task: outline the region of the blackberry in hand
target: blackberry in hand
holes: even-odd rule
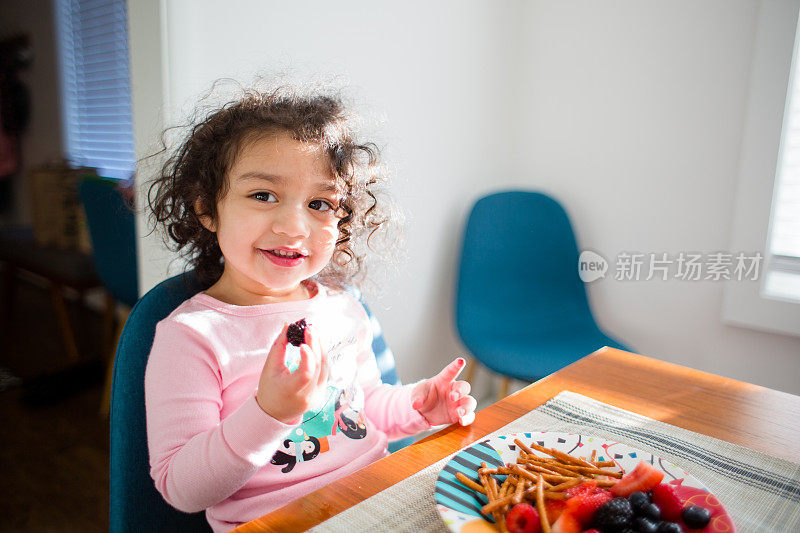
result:
[[[617,497],[606,503],[597,510],[594,517],[594,524],[600,529],[605,532],[615,532],[621,530],[630,526],[633,515],[633,509],[629,500],[623,497]]]
[[[294,346],[298,347],[305,342],[305,332],[307,325],[306,321],[304,318],[294,323],[290,324],[287,330],[287,340]]]
[[[692,529],[702,529],[709,523],[711,516],[710,512],[706,508],[696,505],[691,505],[684,508],[682,512],[682,516],[683,520],[688,527]]]

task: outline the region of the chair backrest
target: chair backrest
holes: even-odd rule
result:
[[[135,304],[126,323],[118,344],[114,373],[110,417],[110,529],[112,533],[147,531],[210,531],[204,512],[187,514],[170,507],[157,491],[149,474],[149,458],[147,445],[144,394],[144,373],[155,333],[156,324],[167,316],[184,301],[205,288],[196,278],[192,270],[162,282],[147,293]],[[382,338],[379,324],[361,299],[373,326],[373,348],[384,383],[398,383],[393,355]],[[389,448],[393,451],[409,443],[410,439],[394,442]]]
[[[134,215],[118,190],[116,180],[97,178],[89,178],[81,182],[79,188],[81,200],[86,214],[93,250],[95,265],[99,276],[105,286],[115,299],[131,307],[135,304],[138,298],[138,284],[136,250],[135,223]]]
[[[114,371],[110,415],[110,531],[114,533],[148,531],[211,531],[203,512],[187,514],[172,508],[157,491],[149,474],[149,454],[147,446],[144,401],[144,374],[157,323],[166,317],[184,301],[204,288],[190,271],[160,283],[140,299],[132,309],[118,343]]]
[[[478,200],[472,209],[465,227],[456,294],[456,324],[462,339],[473,334],[512,332],[522,327],[527,333],[547,332],[581,322],[594,324],[584,286],[578,275],[578,249],[570,222],[564,209],[552,198],[542,193],[526,191],[507,191],[488,195]]]

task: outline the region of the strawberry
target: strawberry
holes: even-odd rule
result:
[[[652,501],[660,508],[662,519],[675,522],[680,520],[683,507],[682,503],[676,492],[676,488],[672,485],[662,483],[652,488]]]
[[[545,500],[545,509],[549,523],[552,524],[556,522],[566,508],[566,501],[562,500]]]
[[[636,491],[647,492],[660,483],[664,477],[664,473],[644,461],[640,461],[634,470],[626,474],[614,485],[610,489],[613,495],[619,497],[626,497]]]
[[[541,529],[540,515],[534,507],[526,503],[521,503],[516,505],[507,513],[505,521],[509,533],[539,533]]]
[[[579,494],[567,500],[567,511],[571,514],[579,521],[582,526],[587,526],[591,523],[596,511],[604,504],[612,499],[612,495],[607,490],[599,490],[594,493],[585,493]]]
[[[569,512],[563,512],[559,517],[552,527],[551,533],[579,533],[583,530],[581,524],[576,517]]]
[[[565,494],[567,498],[571,498],[578,495],[583,494],[591,494],[597,491],[597,481],[593,480],[588,480],[575,487],[566,490]]]

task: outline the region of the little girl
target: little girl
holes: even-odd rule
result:
[[[445,423],[471,424],[476,404],[467,382],[455,380],[465,363],[459,357],[435,377],[405,387],[383,384],[371,349],[372,331],[363,306],[345,289],[360,269],[359,242],[385,222],[374,189],[381,169],[375,144],[357,142],[349,116],[338,98],[325,95],[301,96],[286,88],[269,93],[250,92],[216,110],[195,126],[150,188],[150,207],[179,250],[189,253],[197,275],[211,286],[195,295],[158,324],[146,371],[145,392],[151,473],[157,489],[172,506],[189,513],[204,509],[214,531],[227,531],[388,455],[387,442]],[[307,325],[298,348],[287,341],[288,325],[304,319]]]

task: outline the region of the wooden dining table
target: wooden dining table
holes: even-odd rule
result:
[[[800,397],[790,394],[669,363],[660,360],[606,347],[593,353],[478,412],[474,423],[467,427],[449,426],[356,472],[237,528],[238,533],[270,531],[298,531],[310,528],[418,472],[428,466],[495,431],[546,402],[563,391],[571,391],[656,420],[795,462],[800,463],[800,447],[795,446],[800,439]]]

